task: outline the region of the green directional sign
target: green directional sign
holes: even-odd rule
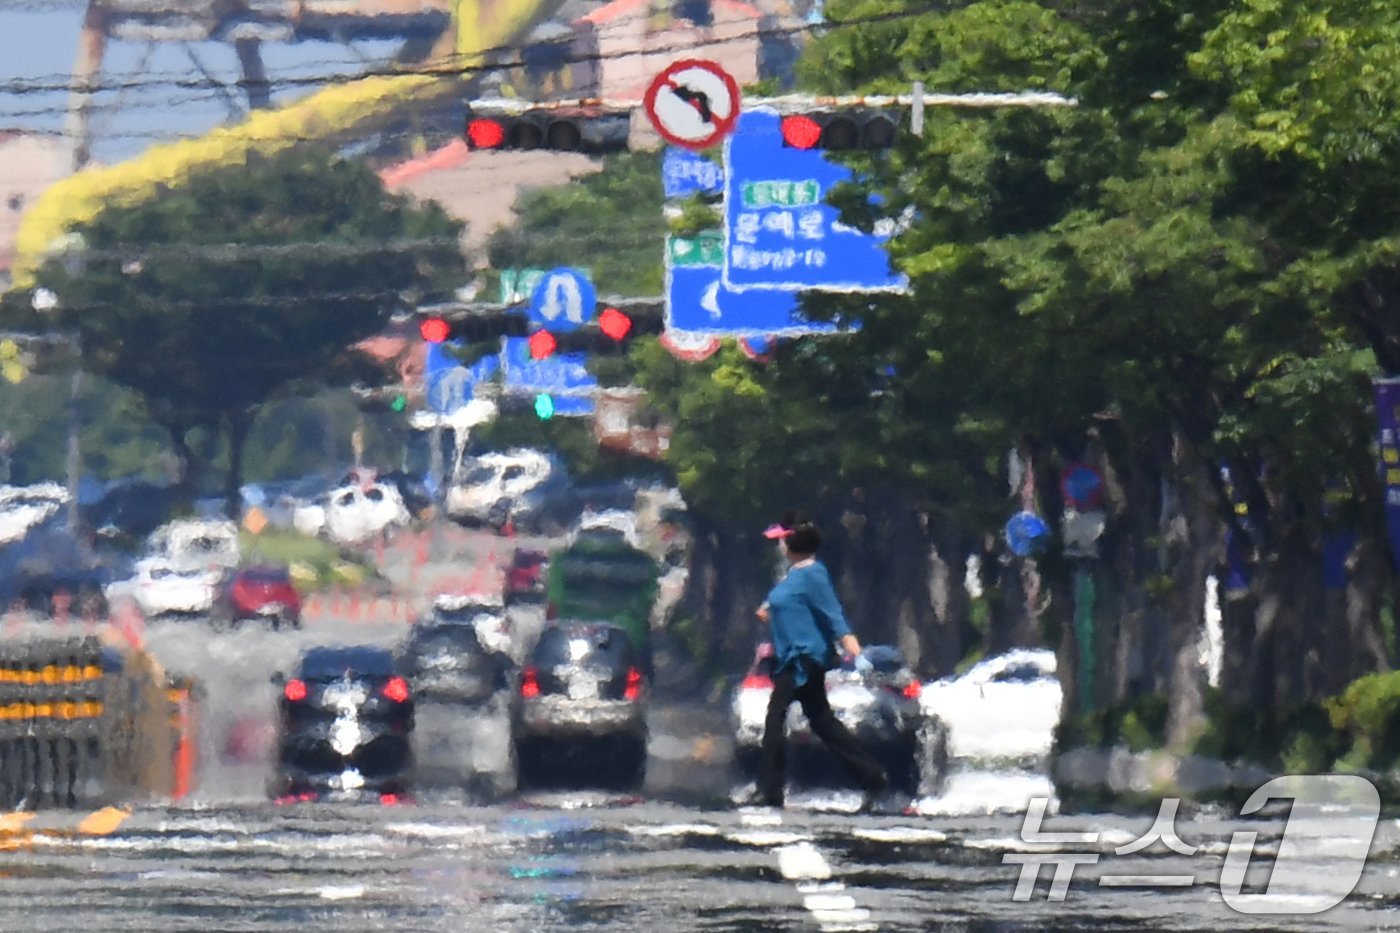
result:
[[[707,231],[692,237],[671,237],[668,241],[669,260],[672,266],[722,266],[724,258],[724,247],[722,234],[718,231]]]
[[[534,289],[544,276],[546,270],[538,268],[516,268],[500,270],[500,303],[509,304],[528,300]]]

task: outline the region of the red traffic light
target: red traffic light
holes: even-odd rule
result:
[[[614,308],[607,308],[599,315],[599,327],[605,335],[616,341],[622,340],[632,328],[632,321],[626,314]]]
[[[420,335],[424,341],[435,344],[445,342],[450,335],[451,328],[448,322],[441,318],[434,317],[425,319],[420,323]]]
[[[557,346],[557,341],[548,330],[540,330],[529,337],[528,342],[531,358],[538,360],[545,359],[553,353]]]
[[[811,149],[817,146],[821,139],[822,128],[818,122],[810,117],[803,115],[792,115],[783,117],[781,123],[781,132],[784,142],[790,147],[802,149]]]
[[[501,147],[506,139],[505,127],[500,121],[482,118],[473,118],[468,121],[466,133],[471,149],[492,149]]]

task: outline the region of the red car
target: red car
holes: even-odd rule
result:
[[[300,628],[301,599],[293,584],[288,570],[283,567],[246,567],[236,570],[223,589],[220,612],[224,622],[235,623],[250,620],[264,620],[276,629],[286,626]]]
[[[535,550],[518,549],[514,552],[510,566],[506,571],[504,598],[506,602],[519,601],[542,601],[545,597],[545,575],[548,565],[548,557],[545,553]]]

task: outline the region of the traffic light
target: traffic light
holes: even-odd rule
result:
[[[552,418],[555,412],[555,406],[554,401],[551,395],[547,393],[538,393],[534,400],[534,409],[537,416],[540,420],[548,420]]]
[[[420,338],[426,343],[439,344],[455,341],[466,343],[477,343],[497,339],[502,336],[527,336],[528,324],[523,314],[504,310],[497,310],[485,313],[459,314],[448,317],[437,314],[427,314],[419,319],[418,326]]]
[[[660,334],[664,327],[664,311],[660,308],[635,309],[627,312],[611,307],[606,307],[598,315],[596,321],[570,331],[551,334],[553,346],[551,351],[565,352],[614,353],[624,351],[631,339],[639,336]],[[549,332],[539,330],[536,335]]]
[[[898,134],[898,112],[880,110],[858,109],[854,110],[822,111],[784,116],[781,121],[781,132],[784,145],[791,148],[829,150],[834,151],[860,149],[872,150],[887,149],[893,146]]]
[[[627,150],[630,131],[630,116],[626,112],[614,113],[595,108],[539,108],[515,114],[485,115],[468,112],[464,136],[471,150],[543,150],[580,152],[592,154]]]

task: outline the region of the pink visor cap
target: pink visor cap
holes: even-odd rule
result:
[[[782,539],[792,535],[792,529],[786,527],[781,524],[772,524],[763,532],[763,536],[768,539]]]

